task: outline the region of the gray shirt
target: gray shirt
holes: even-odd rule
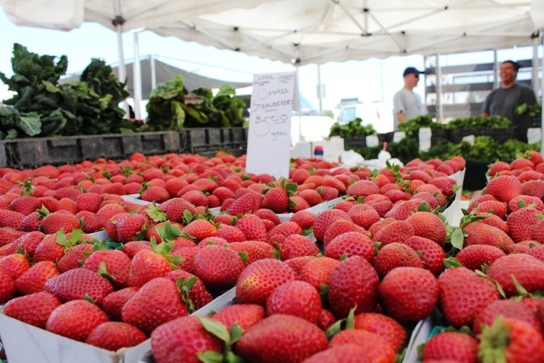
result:
[[[402,111],[406,118],[406,120],[412,119],[418,116],[427,114],[427,110],[423,105],[420,96],[412,91],[407,89],[403,87],[403,88],[396,93],[393,100],[394,108],[394,129],[398,131],[398,122],[397,113]]]
[[[525,103],[532,105],[536,104],[536,98],[532,89],[522,84],[515,83],[512,87],[506,89],[501,87],[492,91],[487,97],[483,106],[483,112],[487,113],[490,115],[502,116],[514,122],[516,117],[515,112],[515,108]]]

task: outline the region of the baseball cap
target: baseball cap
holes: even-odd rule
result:
[[[408,67],[404,70],[403,77],[404,77],[410,74],[422,74],[425,72],[421,71],[420,71],[413,67]]]

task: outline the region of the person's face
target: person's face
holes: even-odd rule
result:
[[[414,74],[412,73],[405,76],[405,80],[408,86],[414,88],[412,87],[416,87],[419,80],[419,74]]]
[[[517,72],[515,69],[513,64],[509,63],[504,63],[503,65],[502,63],[500,70],[500,74],[501,82],[506,83],[508,84],[513,82],[516,78],[517,74]]]

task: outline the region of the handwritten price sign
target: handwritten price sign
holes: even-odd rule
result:
[[[251,100],[251,106],[246,169],[248,172],[257,174],[266,173],[270,174],[277,178],[282,177],[288,177],[289,171],[290,143],[291,117],[294,97],[296,76],[295,72],[254,74],[253,89]]]

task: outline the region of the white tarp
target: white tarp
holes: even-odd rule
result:
[[[66,30],[77,28],[82,24],[84,16],[84,0],[0,0],[0,4],[10,21],[16,25],[57,29]]]

